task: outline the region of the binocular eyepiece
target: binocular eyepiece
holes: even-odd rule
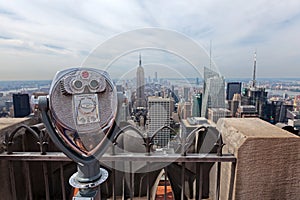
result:
[[[71,68],[57,73],[51,85],[49,96],[49,109],[51,113],[51,120],[60,137],[66,145],[79,154],[86,156],[90,156],[99,151],[104,140],[109,136],[116,116],[117,108],[117,95],[116,90],[112,81],[107,73],[103,71],[89,68]]]

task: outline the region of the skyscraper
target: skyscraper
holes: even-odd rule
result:
[[[237,93],[235,93],[232,99],[230,108],[231,114],[232,117],[236,117],[236,114],[238,109],[241,104],[241,95]]]
[[[204,70],[204,92],[202,104],[201,115],[203,117],[207,117],[207,114],[208,108],[225,108],[225,83],[224,78],[217,73],[205,67]]]
[[[293,105],[286,104],[285,102],[281,100],[276,100],[278,101],[270,100],[266,105],[265,114],[265,118],[263,119],[271,123],[275,124],[279,122],[282,123],[286,123],[288,120],[286,116],[287,116],[288,109],[289,110],[293,110]]]
[[[192,111],[192,106],[190,102],[184,102],[183,107],[183,119],[187,119],[187,118],[191,117]]]
[[[183,93],[183,97],[186,102],[189,101],[190,88],[188,87],[184,87],[183,90],[184,90]]]
[[[117,117],[118,121],[127,121],[127,117],[129,116],[129,105],[127,101],[126,103],[126,97],[124,93],[122,92],[117,92],[118,104],[118,108],[119,112]]]
[[[196,85],[199,85],[199,78],[197,76],[196,81]]]
[[[246,94],[242,96],[242,104],[245,105],[254,105],[256,108],[257,113],[260,118],[265,119],[266,117],[266,110],[265,110],[267,102],[267,96],[268,92],[264,90],[266,89],[265,88],[251,87],[250,88],[246,88],[244,92]]]
[[[229,82],[227,83],[226,96],[226,100],[232,100],[235,93],[236,94],[241,94],[241,82]]]
[[[148,100],[148,110],[149,130],[149,135],[152,136],[156,130],[160,128],[165,125],[168,126],[170,125],[170,118],[171,114],[170,109],[172,99],[168,98],[154,97],[149,97]],[[163,147],[167,145],[170,139],[170,130],[168,129],[164,129],[166,130],[159,131],[155,138],[154,137],[154,141],[158,146]]]
[[[205,93],[206,85],[209,78],[216,77],[220,76],[218,73],[206,67],[204,67],[204,82],[203,89],[203,93]]]
[[[202,93],[196,93],[198,94],[194,94],[192,98],[192,116],[195,117],[200,117],[201,115],[202,99]]]
[[[254,53],[254,60],[253,75],[251,87],[253,88],[256,88],[256,50]]]
[[[136,92],[136,107],[144,107],[146,106],[145,99],[145,94],[144,89],[145,85],[144,72],[144,68],[142,66],[141,55],[139,55],[139,67],[137,69],[137,75],[136,73],[137,82],[136,87],[137,85]]]
[[[154,82],[158,82],[158,74],[159,73],[155,72],[154,77]]]
[[[27,94],[13,94],[13,101],[14,113],[14,117],[17,118],[24,117],[29,115],[31,111],[29,100],[29,95]]]

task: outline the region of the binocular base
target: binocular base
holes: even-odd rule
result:
[[[98,189],[97,187],[105,181],[107,180],[108,176],[108,171],[102,168],[100,168],[100,176],[97,180],[86,182],[82,182],[78,181],[78,172],[75,173],[70,177],[69,182],[72,187],[80,189],[79,190],[79,192],[71,199],[74,200],[95,200],[100,198],[97,198],[98,193]]]
[[[86,182],[82,182],[78,181],[78,177],[79,173],[77,172],[70,177],[69,182],[72,187],[80,189],[79,190],[79,192],[74,196],[72,200],[95,200],[97,195],[98,188],[96,187],[98,186],[105,181],[108,177],[108,173],[106,169],[101,168],[99,169],[100,173],[100,177],[97,179],[93,181]]]
[[[93,197],[73,197],[72,200],[95,200],[95,198]]]
[[[82,189],[88,189],[96,187],[101,184],[105,181],[107,180],[108,176],[108,171],[105,169],[104,168],[100,168],[100,172],[101,174],[100,178],[94,181],[88,182],[82,182],[78,181],[77,176],[78,176],[78,172],[75,173],[70,177],[69,182],[72,187]]]

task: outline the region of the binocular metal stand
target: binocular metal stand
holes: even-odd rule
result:
[[[39,98],[39,108],[41,111],[42,119],[48,131],[51,138],[56,145],[69,157],[74,161],[77,162],[77,167],[78,171],[70,177],[69,182],[72,187],[80,189],[79,191],[73,198],[73,200],[100,200],[100,194],[98,194],[98,186],[105,181],[108,177],[108,171],[100,167],[99,161],[93,156],[86,157],[76,154],[72,149],[67,146],[63,140],[57,133],[51,122],[50,118],[48,114],[49,109],[48,106],[48,100],[46,96],[44,96]]]
[[[73,197],[73,200],[94,200],[98,199],[100,200],[100,194],[98,194],[98,189],[99,185],[103,183],[108,177],[108,173],[106,169],[100,168],[99,161],[95,160],[95,161],[90,163],[86,165],[82,165],[78,164],[77,167],[78,171],[71,176],[69,180],[70,185],[75,188],[79,188],[79,192]]]

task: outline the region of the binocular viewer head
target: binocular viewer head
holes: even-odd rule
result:
[[[54,136],[50,133],[51,138],[58,137],[61,144],[58,146],[62,145],[74,151],[79,155],[84,157],[88,157],[105,150],[104,145],[112,136],[112,130],[114,125],[117,112],[117,93],[114,85],[108,74],[104,71],[90,68],[72,68],[57,72],[52,82],[48,98],[49,112],[51,123],[56,131]]]

